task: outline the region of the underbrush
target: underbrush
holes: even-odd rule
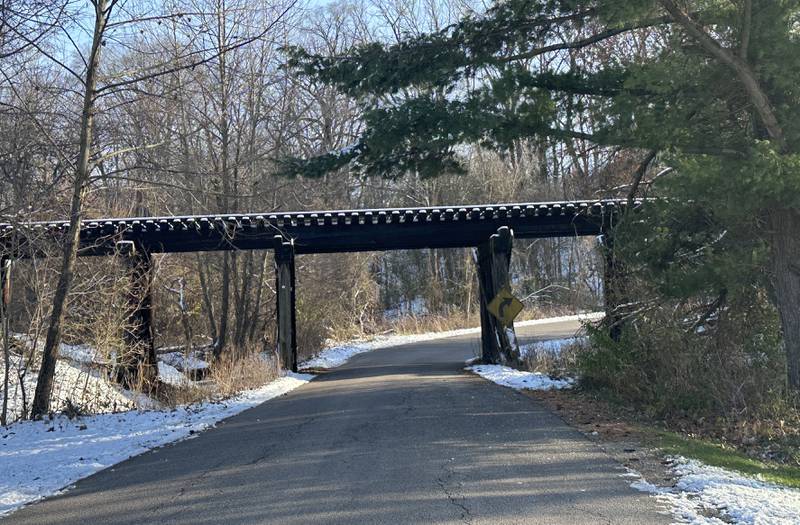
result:
[[[618,458],[625,463],[631,458],[631,448],[655,449],[668,456],[681,456],[699,461],[705,464],[724,468],[791,487],[800,488],[800,465],[784,456],[777,456],[765,447],[742,447],[741,445],[708,433],[687,431],[675,422],[649,417],[643,411],[615,397],[611,391],[579,385],[573,389],[529,392],[529,395],[537,398],[571,425],[602,443],[604,450],[609,444],[611,450],[624,453]],[[772,442],[772,451],[781,447],[785,450],[790,450],[788,444],[780,439]],[[637,464],[635,469],[648,468],[646,464]],[[664,460],[659,453],[657,462]]]
[[[468,328],[481,325],[479,316],[474,314],[468,316],[464,311],[447,315],[443,314],[413,315],[404,316],[384,323],[381,327],[384,331],[397,333],[403,335],[442,331],[449,331],[459,329]]]
[[[155,384],[146,385],[142,384],[134,385],[131,390],[124,389],[109,378],[109,366],[104,363],[81,363],[60,357],[57,363],[52,396],[52,411],[72,417],[138,409],[151,409],[157,407],[171,407],[232,397],[242,391],[258,388],[277,378],[279,374],[276,358],[251,349],[241,351],[226,352],[220,359],[211,362],[207,374],[202,381],[194,381],[187,377],[178,384],[160,381]],[[5,420],[7,424],[27,418],[37,378],[36,359],[24,360],[23,355],[11,353]],[[3,389],[0,387],[0,407],[3,403]],[[0,377],[6,372],[0,362]]]
[[[156,396],[161,404],[170,407],[194,403],[224,399],[234,396],[242,391],[256,389],[278,378],[280,372],[277,360],[274,356],[261,353],[253,350],[234,352],[227,352],[217,359],[211,361],[208,371],[203,380],[196,382],[188,380],[179,385],[162,383],[158,385]]]
[[[752,297],[745,303],[733,302],[707,322],[698,323],[679,305],[663,305],[626,323],[619,342],[612,341],[604,327],[589,327],[590,344],[572,359],[583,388],[601,393],[618,404],[633,407],[645,416],[684,436],[708,438],[737,449],[752,458],[800,466],[800,404],[796,395],[789,393],[786,386],[785,357],[781,344],[777,315],[764,297]]]
[[[277,360],[272,356],[266,356],[256,352],[252,352],[239,357],[233,357],[225,355],[212,363],[208,377],[213,384],[215,395],[223,397],[229,397],[243,390],[255,389],[277,378],[279,374]]]

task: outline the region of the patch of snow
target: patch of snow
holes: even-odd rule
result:
[[[428,309],[425,300],[422,298],[416,298],[409,301],[402,302],[395,307],[386,309],[383,314],[384,319],[391,320],[396,319],[409,314],[416,316],[424,315],[428,313]]]
[[[184,353],[186,350],[186,344],[180,345],[162,346],[157,348],[156,351],[157,353],[161,354],[173,352],[177,352]],[[213,346],[212,342],[204,345],[193,345],[193,351],[203,351],[212,350]]]
[[[520,351],[522,357],[539,353],[548,353],[555,356],[559,355],[564,347],[579,343],[586,341],[586,337],[574,337],[570,338],[556,339],[551,340],[539,341],[529,344],[521,346]]]
[[[166,363],[159,361],[158,364],[158,375],[160,380],[165,383],[177,386],[181,386],[187,384],[188,380],[184,374],[176,368]]]
[[[158,356],[159,360],[181,371],[187,372],[186,371],[206,369],[210,366],[208,362],[198,357],[194,354],[187,356],[182,352],[175,351],[162,354]]]
[[[298,369],[328,369],[338,367],[345,363],[355,355],[375,349],[380,347],[368,344],[375,341],[370,342],[358,343],[351,345],[338,346],[325,349],[318,355],[299,364]]]
[[[137,408],[137,402],[120,387],[109,382],[105,376],[105,369],[65,360],[57,360],[51,399],[51,409],[56,412],[64,410],[69,403],[86,413],[104,413]],[[21,356],[11,355],[8,408],[10,421],[20,418],[23,412],[30,408],[38,377],[38,370],[31,369],[30,362],[26,368]],[[0,390],[0,401],[2,398],[2,390]],[[0,363],[0,374],[3,367]],[[20,381],[20,373],[24,374]]]
[[[97,351],[88,345],[72,345],[61,343],[59,350],[59,356],[78,363],[88,364],[98,362]]]
[[[73,345],[62,342],[59,347],[59,357],[72,361],[76,363],[89,364],[93,363],[104,364],[109,361],[102,356],[98,355],[97,349],[85,344],[79,344]],[[12,333],[11,336],[19,343],[29,350],[35,348],[43,348],[44,342],[24,333]]]
[[[643,479],[638,479],[630,484],[631,487],[642,492],[646,492],[652,494],[658,494],[661,489]]]
[[[725,469],[706,465],[696,460],[674,457],[673,471],[678,479],[674,488],[664,488],[655,486],[638,477],[630,487],[649,493],[668,506],[672,515],[682,523],[697,525],[719,525],[731,523],[746,525],[779,525],[800,523],[800,490],[771,483]]]
[[[0,517],[24,505],[48,496],[93,473],[151,449],[186,438],[231,416],[295,389],[311,380],[312,374],[288,374],[258,389],[244,392],[233,398],[217,403],[207,402],[172,410],[150,411],[134,411],[85,417],[74,420],[61,416],[52,420],[19,422],[0,430],[0,463],[5,473],[0,479]]]
[[[514,324],[517,326],[532,326],[569,321],[595,321],[603,319],[605,316],[605,312],[589,312],[579,314],[542,319],[523,321]]]
[[[470,328],[428,333],[404,335],[380,336],[367,340],[354,341],[347,344],[329,347],[316,356],[299,364],[300,369],[328,369],[340,366],[357,354],[377,349],[450,337],[480,333],[480,327]],[[581,314],[544,319],[524,321],[514,324],[519,327],[543,325],[567,321],[592,321],[604,318],[604,313],[599,312]]]
[[[558,379],[554,379],[544,374],[517,370],[512,368],[500,365],[476,365],[465,368],[488,380],[500,385],[520,390],[545,390],[571,388],[574,382],[572,378]]]
[[[516,332],[509,327],[504,328],[507,339],[512,348],[513,348],[519,345],[518,344],[516,336]]]

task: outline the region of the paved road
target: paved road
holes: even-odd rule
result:
[[[193,439],[147,453],[89,477],[64,494],[25,508],[4,520],[2,524],[87,523],[120,524],[147,523],[194,524],[243,523],[318,524],[448,523],[523,524],[669,523],[654,500],[629,488],[620,476],[620,467],[590,442],[530,398],[462,372],[463,363],[477,347],[477,335],[408,345],[359,355],[345,365],[292,392],[232,418]],[[575,333],[574,323],[524,329],[522,340]]]

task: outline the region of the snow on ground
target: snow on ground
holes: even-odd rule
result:
[[[678,478],[675,488],[661,488],[644,481],[638,473],[632,470],[627,476],[638,478],[630,485],[635,489],[649,493],[667,506],[675,520],[693,525],[721,525],[733,523],[745,525],[784,525],[800,523],[800,490],[762,481],[748,476],[717,467],[708,466],[698,461],[676,456],[672,469]]]
[[[559,355],[564,347],[580,343],[586,341],[586,337],[572,337],[570,338],[556,339],[543,341],[539,341],[529,344],[520,346],[520,351],[522,358],[531,355],[546,353],[555,356]]]
[[[187,356],[184,352],[177,351],[164,353],[158,356],[159,360],[183,372],[206,369],[210,366],[208,362],[200,358],[198,353],[191,354]]]
[[[465,368],[488,380],[501,385],[519,390],[523,389],[528,390],[545,390],[571,388],[574,382],[572,378],[558,379],[554,379],[542,373],[522,371],[500,365],[476,365]]]
[[[316,356],[299,364],[300,369],[325,369],[334,368],[342,365],[355,355],[377,349],[406,344],[421,342],[443,338],[480,333],[480,327],[447,331],[405,335],[380,336],[367,340],[361,340],[342,345],[328,347]],[[605,315],[601,312],[590,313],[544,319],[532,320],[515,323],[516,327],[534,326],[567,321],[591,321],[601,319]]]
[[[133,409],[155,408],[157,404],[145,396],[128,391],[107,380],[108,361],[88,344],[70,345],[62,342],[59,351],[61,359],[57,360],[52,402],[53,412],[63,411],[70,404],[82,412],[91,414],[115,412]],[[37,380],[38,370],[33,369],[30,362],[26,368],[22,355],[11,355],[8,408],[8,420],[13,421],[30,408]],[[190,381],[183,373],[203,370],[209,367],[209,363],[194,355],[186,356],[181,352],[172,352],[159,356],[159,375],[164,382],[178,386],[186,384]],[[28,348],[33,344],[28,336],[16,333],[14,337]],[[0,377],[4,371],[0,362]],[[0,403],[2,400],[2,390],[0,390]]]
[[[59,353],[67,359],[58,361],[56,374],[55,409],[63,409],[67,399],[98,415],[71,420],[61,416],[42,422],[22,421],[0,430],[0,464],[7,475],[0,477],[0,516],[31,502],[53,494],[72,483],[97,471],[150,449],[185,438],[226,418],[291,390],[311,380],[314,376],[306,374],[289,374],[256,390],[246,392],[220,403],[207,402],[171,410],[156,410],[107,413],[134,408],[156,408],[145,396],[140,399],[110,383],[102,376],[102,368],[95,365],[98,359],[91,347],[80,345],[63,345]],[[326,349],[318,356],[302,364],[303,368],[332,368],[340,365],[356,354],[380,348],[480,332],[480,327],[459,330],[411,335],[385,336]],[[160,355],[159,374],[165,382],[183,382],[187,380],[182,371],[205,368],[209,364],[196,356],[186,358],[181,351]],[[520,388],[565,388],[570,381],[551,380],[545,376],[527,373],[530,380],[519,379]],[[583,314],[574,316],[520,322],[516,326],[529,326],[569,320],[591,320],[601,318],[603,314]],[[23,379],[28,405],[35,386],[36,374],[30,370]],[[21,390],[17,383],[9,396],[10,405],[22,407]],[[22,363],[11,363],[15,370]]]
[[[103,363],[108,362],[98,352],[97,350],[86,344],[68,344],[62,342],[59,348],[59,356],[76,363],[88,364],[93,363]],[[35,338],[23,333],[11,333],[12,338],[28,350],[35,348],[41,349],[44,345],[44,341]]]
[[[156,447],[185,438],[224,419],[295,389],[311,380],[312,374],[288,374],[258,389],[244,392],[236,397],[217,403],[207,402],[171,410],[139,411],[100,415],[72,420],[62,416],[52,420],[19,422],[0,430],[0,464],[4,473],[0,478],[0,516],[11,512],[21,506],[51,495],[80,479],[102,469]]]
[[[78,344],[80,345],[71,345],[62,343],[59,349],[59,355],[77,363],[89,364],[99,361],[100,356],[97,355],[97,351],[88,345]]]
[[[541,319],[523,321],[514,323],[517,326],[533,326],[568,321],[595,321],[603,319],[606,314],[603,312],[590,312],[573,315],[563,316]],[[481,331],[478,327],[476,330]]]
[[[101,413],[132,409],[137,406],[135,399],[116,385],[111,384],[105,377],[101,369],[65,360],[57,360],[51,404],[54,411],[63,411],[70,403],[86,413]],[[8,418],[11,422],[19,417],[24,408],[29,409],[36,386],[38,370],[25,369],[20,356],[12,355],[10,368],[8,406],[9,414]],[[2,400],[2,391],[0,391],[0,400]],[[20,373],[24,375],[20,381]],[[0,364],[0,374],[3,368]]]
[[[166,363],[159,361],[158,364],[158,375],[160,380],[165,383],[176,386],[181,386],[187,384],[189,380],[180,370]]]

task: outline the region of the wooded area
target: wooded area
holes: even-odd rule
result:
[[[508,280],[531,312],[598,309],[605,300],[620,305],[592,335],[593,348],[578,362],[584,382],[659,416],[717,419],[734,428],[743,421],[796,421],[800,368],[800,272],[796,271],[800,218],[796,84],[799,8],[796,3],[749,0],[730,2],[508,0],[487,6],[467,0],[345,0],[324,5],[296,0],[82,1],[8,1],[0,8],[0,222],[15,225],[38,220],[68,221],[63,243],[39,239],[36,248],[50,257],[5,260],[4,400],[32,374],[39,375],[34,396],[24,392],[22,413],[1,418],[39,417],[64,408],[50,402],[61,343],[87,343],[117,367],[117,381],[140,389],[155,381],[155,348],[146,349],[151,366],[123,371],[131,335],[141,324],[127,325],[129,305],[149,287],[156,346],[207,347],[218,361],[296,345],[301,356],[314,354],[328,338],[342,339],[383,331],[411,316],[446,319],[458,323],[494,322],[477,308],[479,294],[498,291],[481,261],[489,254],[511,261]],[[481,246],[477,267],[468,249],[300,255],[286,280],[303,283],[280,301],[296,303],[296,337],[278,342],[271,252],[250,250],[205,254],[117,254],[110,259],[77,258],[79,221],[87,218],[240,213],[612,198],[634,199],[661,196],[638,215],[626,214],[600,238],[516,240]],[[282,273],[295,252],[281,247],[275,261]],[[152,268],[131,280],[131,270]]]
[[[493,4],[486,12],[468,14],[453,24],[425,34],[408,34],[397,44],[370,43],[339,55],[294,46],[289,64],[304,75],[340,89],[360,102],[366,127],[350,149],[310,158],[293,158],[283,164],[287,174],[321,174],[346,167],[368,176],[412,171],[432,176],[442,172],[469,173],[470,164],[461,158],[462,144],[472,144],[511,155],[520,142],[563,145],[586,144],[596,160],[587,171],[601,171],[622,152],[630,156],[624,179],[606,189],[633,198],[644,193],[663,198],[646,207],[644,216],[623,216],[603,245],[610,269],[605,295],[620,305],[603,328],[594,332],[592,350],[579,359],[583,382],[662,417],[683,420],[678,425],[703,428],[705,418],[713,418],[715,431],[729,436],[754,423],[765,435],[786,437],[785,420],[797,421],[797,392],[800,387],[800,325],[797,321],[800,274],[795,271],[798,194],[795,76],[798,57],[797,4],[793,2],[676,2],[668,0],[633,2],[567,2],[512,0]],[[795,424],[787,439],[797,441]]]
[[[342,148],[354,141],[363,124],[359,106],[347,96],[286,69],[283,48],[288,44],[333,52],[375,39],[395,42],[403,32],[424,32],[455,21],[470,5],[351,3],[322,8],[283,3],[215,2],[168,6],[140,3],[83,4],[54,2],[6,3],[3,12],[3,160],[0,222],[16,224],[31,220],[163,214],[266,212],[282,209],[322,209],[572,198],[595,193],[594,173],[562,178],[577,161],[586,167],[590,161],[553,144],[550,161],[538,161],[539,146],[521,144],[513,159],[481,148],[468,153],[475,167],[469,176],[447,175],[432,179],[413,174],[401,180],[366,178],[346,170],[322,179],[286,179],[277,172],[286,155],[312,155]],[[345,256],[304,256],[298,260],[298,346],[301,356],[316,352],[327,337],[341,338],[383,330],[397,315],[477,319],[477,280],[469,251],[434,250]],[[246,251],[221,254],[154,256],[152,294],[156,346],[211,346],[218,356],[271,349],[276,335],[271,253]],[[50,356],[43,368],[55,367],[54,340],[44,341],[64,288],[58,276],[70,279],[64,310],[63,342],[91,344],[107,357],[123,350],[125,339],[113,329],[124,324],[125,312],[107,310],[128,295],[123,256],[114,273],[105,262],[77,258],[71,273],[55,258],[13,261],[12,332],[27,334],[36,342],[9,375],[37,375],[42,355]],[[512,260],[527,304],[534,308],[595,308],[602,290],[595,267],[594,241],[546,239],[525,243]],[[82,130],[89,128],[88,176],[75,177]],[[63,249],[41,239],[40,248],[55,256]],[[94,55],[99,76],[87,78]]]

